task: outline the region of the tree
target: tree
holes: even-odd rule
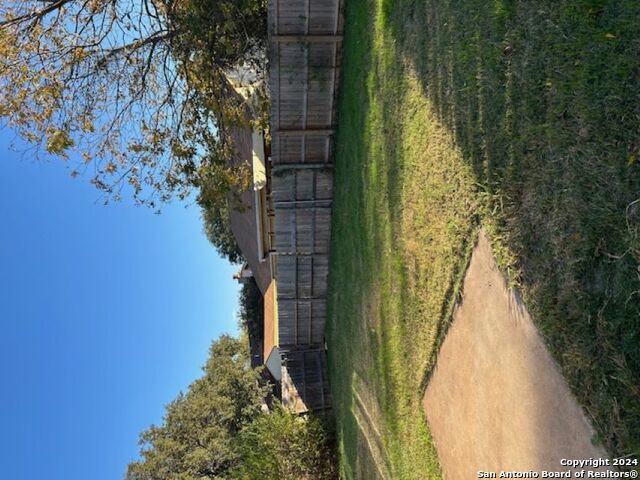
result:
[[[154,425],[140,434],[141,458],[129,464],[125,480],[169,480],[256,479],[326,480],[337,478],[333,440],[324,423],[312,416],[305,420],[277,405],[271,413],[265,413],[261,408],[270,388],[260,383],[261,369],[250,369],[246,341],[225,336],[211,344],[209,358],[203,369],[203,376],[191,384],[186,393],[181,393],[168,406],[161,426]]]
[[[251,277],[242,285],[239,298],[239,319],[241,328],[248,333],[250,339],[257,339],[263,337],[264,319],[264,298],[256,283],[255,278]]]
[[[280,407],[266,415],[262,415],[242,430],[236,443],[240,462],[233,468],[231,477],[246,480],[328,480],[338,478],[333,440],[322,422],[316,417],[303,418]]]
[[[227,258],[231,263],[238,264],[243,262],[244,258],[230,226],[230,208],[231,204],[229,200],[225,201],[214,194],[214,200],[210,202],[202,192],[206,187],[201,187],[201,192],[198,197],[198,203],[201,209],[203,226],[204,232],[210,242],[221,256]]]
[[[186,394],[181,394],[167,406],[163,424],[159,426],[152,426],[140,435],[141,460],[131,463],[126,474],[126,480],[161,480],[174,479],[187,480],[225,478],[230,469],[238,463],[239,459],[234,440],[242,429],[260,415],[261,407],[266,391],[259,383],[259,371],[250,369],[246,343],[228,336],[223,336],[210,347],[210,357],[203,369],[204,375],[190,386]]]
[[[222,198],[249,185],[246,169],[229,167],[228,160],[234,150],[228,131],[246,122],[242,98],[234,93],[228,74],[233,70],[263,71],[266,31],[266,0],[5,0],[0,5],[0,117],[38,152],[44,151],[68,159],[74,150],[83,158],[71,167],[73,176],[88,171],[94,184],[105,193],[106,199],[119,199],[128,184],[137,202],[152,205],[176,195],[184,199],[193,188],[206,183],[215,186],[214,193]]]

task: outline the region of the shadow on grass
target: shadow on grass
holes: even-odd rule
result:
[[[405,62],[418,76],[423,92],[453,136],[473,170],[499,237],[498,248],[506,248],[518,258],[516,281],[522,286],[526,303],[570,385],[596,427],[606,448],[614,455],[640,452],[640,237],[640,115],[640,4],[634,2],[577,1],[533,4],[500,0],[490,3],[479,1],[445,2],[438,1],[384,0],[381,10],[386,27],[396,41],[387,47],[400,66]],[[389,198],[392,202],[402,184],[391,168]]]
[[[409,291],[411,283],[421,289],[428,274],[419,268],[434,268],[417,260],[413,274],[407,275],[407,257],[400,240],[405,212],[406,188],[423,188],[405,161],[407,145],[404,105],[395,95],[378,94],[390,91],[401,95],[403,68],[395,50],[381,48],[380,37],[372,35],[370,11],[366,2],[347,2],[348,26],[345,41],[344,64],[345,72],[341,89],[339,137],[337,142],[335,202],[333,222],[328,336],[330,373],[340,441],[342,471],[345,478],[373,478],[371,474],[388,478],[436,478],[440,476],[436,453],[423,416],[419,391],[425,364],[432,363],[434,338],[439,337],[448,319],[465,260],[453,260],[460,268],[451,268],[433,283],[439,290],[435,307],[422,305]],[[460,219],[445,213],[454,222],[438,221],[437,232],[457,227]],[[362,409],[353,398],[359,395],[364,397],[366,423],[359,415]],[[416,213],[427,218],[438,216],[440,212],[417,208]],[[450,198],[458,195],[440,191],[435,197]],[[466,221],[464,231],[472,230]],[[440,303],[443,296],[452,301]]]

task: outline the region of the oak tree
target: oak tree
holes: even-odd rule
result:
[[[198,196],[198,204],[200,205],[204,232],[207,238],[221,257],[225,258],[234,264],[240,264],[245,260],[233,233],[231,229],[229,211],[232,206],[231,201],[223,202],[218,199],[216,201],[206,202],[202,201],[202,196]]]
[[[326,423],[315,416],[302,417],[285,409],[275,401],[269,413],[262,408],[269,388],[260,381],[261,371],[250,368],[246,341],[222,335],[210,348],[210,356],[203,370],[203,376],[191,384],[186,393],[182,393],[166,407],[166,412],[162,425],[150,427],[140,435],[141,458],[128,465],[125,480],[201,480],[224,479],[297,480],[333,480],[338,478],[334,436]]]
[[[159,426],[152,426],[140,435],[141,459],[130,464],[126,476],[126,480],[155,480],[178,479],[184,480],[228,478],[227,473],[241,461],[234,442],[240,431],[261,414],[261,406],[267,390],[259,384],[260,372],[250,368],[246,342],[227,336],[223,336],[212,344],[209,359],[203,369],[204,375],[193,383],[185,394],[181,394],[167,406],[163,424]]]
[[[120,199],[128,184],[137,202],[155,205],[176,195],[185,198],[190,190],[205,183],[216,186],[215,194],[225,199],[230,192],[247,186],[248,176],[241,168],[231,168],[227,162],[234,150],[227,131],[246,122],[242,98],[233,91],[230,72],[262,72],[266,37],[266,0],[4,0],[0,5],[0,119],[33,146],[34,154],[44,151],[71,161],[78,158],[70,167],[72,176],[86,173],[108,199]]]

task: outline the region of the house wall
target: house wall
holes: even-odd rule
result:
[[[330,410],[331,403],[324,346],[333,185],[333,140],[336,124],[336,102],[340,71],[343,23],[341,0],[269,0],[270,66],[272,157],[272,190],[274,203],[276,231],[275,238],[279,345],[283,364],[282,387],[284,403],[297,412]]]

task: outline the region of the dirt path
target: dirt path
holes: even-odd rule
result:
[[[567,471],[560,463],[561,459],[607,458],[606,452],[591,443],[593,430],[569,390],[522,303],[507,285],[496,266],[488,240],[482,232],[464,281],[463,300],[455,314],[453,323],[442,346],[434,372],[424,396],[424,406],[446,480],[478,478],[478,470],[498,472],[502,470]]]

